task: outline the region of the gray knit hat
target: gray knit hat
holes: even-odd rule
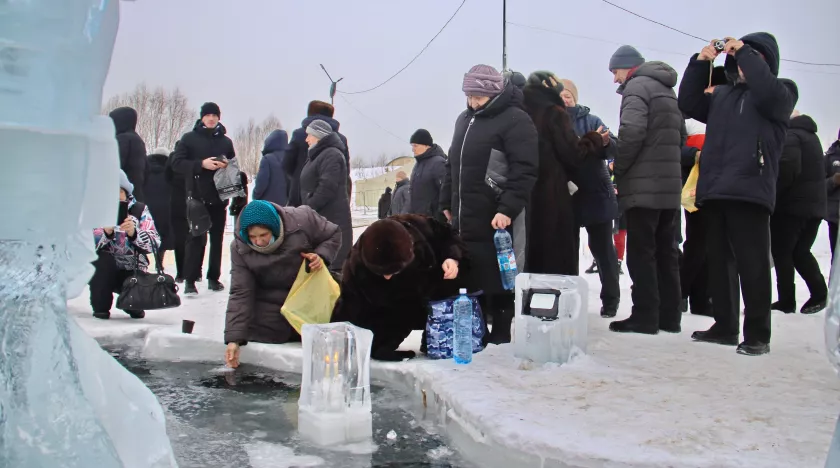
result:
[[[612,56],[609,63],[609,70],[612,71],[622,69],[631,69],[639,66],[646,62],[645,60],[638,50],[631,46],[627,45],[622,45]]]
[[[306,133],[320,140],[333,133],[332,127],[326,122],[322,120],[313,120],[306,129]]]
[[[120,170],[120,179],[119,184],[120,188],[124,190],[128,196],[133,194],[134,186],[129,180],[126,174],[123,170]]]
[[[469,70],[464,76],[462,89],[467,96],[473,96],[494,97],[500,94],[504,88],[504,76],[491,66],[487,65],[476,65]]]

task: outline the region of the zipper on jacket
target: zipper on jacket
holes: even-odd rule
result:
[[[464,139],[462,140],[462,144],[459,161],[459,171],[458,192],[459,196],[458,211],[458,225],[457,230],[460,234],[461,230],[461,223],[460,223],[462,215],[462,196],[463,174],[463,168],[464,150],[467,136],[475,120],[475,115],[471,117],[471,118],[468,124],[468,128],[465,132]]]

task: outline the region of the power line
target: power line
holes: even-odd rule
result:
[[[383,82],[371,88],[364,90],[351,92],[337,91],[340,93],[350,95],[361,94],[373,91],[383,86],[392,80],[404,71],[416,61],[430,46],[435,40],[445,29],[451,22],[462,8],[467,0],[462,0],[461,4],[443,26],[414,57],[403,67]]]
[[[704,42],[708,43],[711,41],[683,31],[647,17],[641,15],[618,5],[607,0],[601,0],[602,2],[627,13],[647,21],[653,23],[691,38],[697,39]],[[821,63],[802,61],[790,59],[783,59],[781,61],[814,66],[840,67],[840,64],[830,63]]]
[[[364,118],[384,132],[397,139],[403,143],[408,143],[404,138],[399,136],[381,125],[375,120],[364,113],[353,105],[345,96],[341,95],[340,97],[355,111]]]

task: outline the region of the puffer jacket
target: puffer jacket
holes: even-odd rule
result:
[[[827,194],[827,212],[824,217],[828,222],[836,223],[840,222],[840,185],[835,184],[833,178],[834,174],[840,173],[840,140],[834,142],[826,153],[824,162],[826,174],[825,186]]]
[[[423,215],[443,220],[439,207],[440,191],[446,171],[446,155],[440,146],[435,144],[422,154],[415,157],[416,163],[412,171],[410,179],[410,204],[406,213]]]
[[[270,246],[268,252],[259,252],[253,249],[250,243],[239,236],[240,226],[237,220],[235,239],[231,245],[231,283],[224,334],[225,343],[235,342],[243,345],[250,341],[265,343],[283,343],[300,338],[280,312],[303,262],[301,253],[316,253],[323,259],[333,258],[341,245],[341,237],[338,227],[307,207],[292,208],[275,206],[282,222],[283,236]]]
[[[826,212],[827,196],[825,188],[826,171],[822,146],[817,134],[817,125],[810,116],[802,115],[791,119],[779,166],[779,178],[777,184],[777,196],[775,212],[789,215],[822,219]]]
[[[677,80],[677,72],[664,62],[646,62],[637,69],[617,91],[623,96],[621,107],[617,154],[615,159],[614,172],[617,186],[619,206],[622,212],[633,208],[664,209],[679,209],[682,186],[681,177],[681,154],[683,119],[674,90]]]
[[[680,85],[679,108],[691,118],[707,124],[705,141],[700,160],[700,172],[696,194],[696,204],[701,207],[705,201],[732,200],[757,204],[772,212],[775,207],[779,163],[792,112],[798,99],[798,88],[792,81],[778,78],[780,58],[778,46],[774,37],[766,33],[756,33],[742,37],[744,44],[733,56],[727,56],[725,66],[731,84],[716,86],[711,96],[704,92],[709,84],[711,62],[697,59],[698,55],[692,57]],[[743,71],[745,82],[738,80],[738,67]]]

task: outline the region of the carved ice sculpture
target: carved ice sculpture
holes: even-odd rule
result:
[[[826,310],[825,333],[826,347],[829,359],[837,372],[840,372],[840,285],[838,285],[838,277],[833,277],[830,283],[829,299],[828,306]],[[838,419],[833,439],[829,451],[825,467],[832,468],[840,466],[840,419]],[[832,268],[835,271],[840,271],[840,257],[838,255]]]
[[[66,312],[66,296],[77,294],[91,276],[92,228],[112,224],[117,206],[119,160],[112,121],[100,113],[102,88],[109,65],[119,20],[119,4],[112,0],[0,0],[0,201],[0,365],[0,467],[176,467],[165,429],[164,413],[153,394],[82,332]]]
[[[373,336],[371,331],[344,322],[319,325],[305,324],[302,330],[303,358],[303,368],[301,392],[299,402],[298,427],[300,434],[318,445],[329,446],[365,441],[372,439],[372,423],[370,389],[370,355]]]
[[[588,319],[587,308],[588,286],[584,278],[569,276],[521,273],[517,276],[515,290],[516,311],[514,352],[516,357],[530,360],[539,363],[553,362],[562,364],[568,362],[573,355],[586,352]]]

